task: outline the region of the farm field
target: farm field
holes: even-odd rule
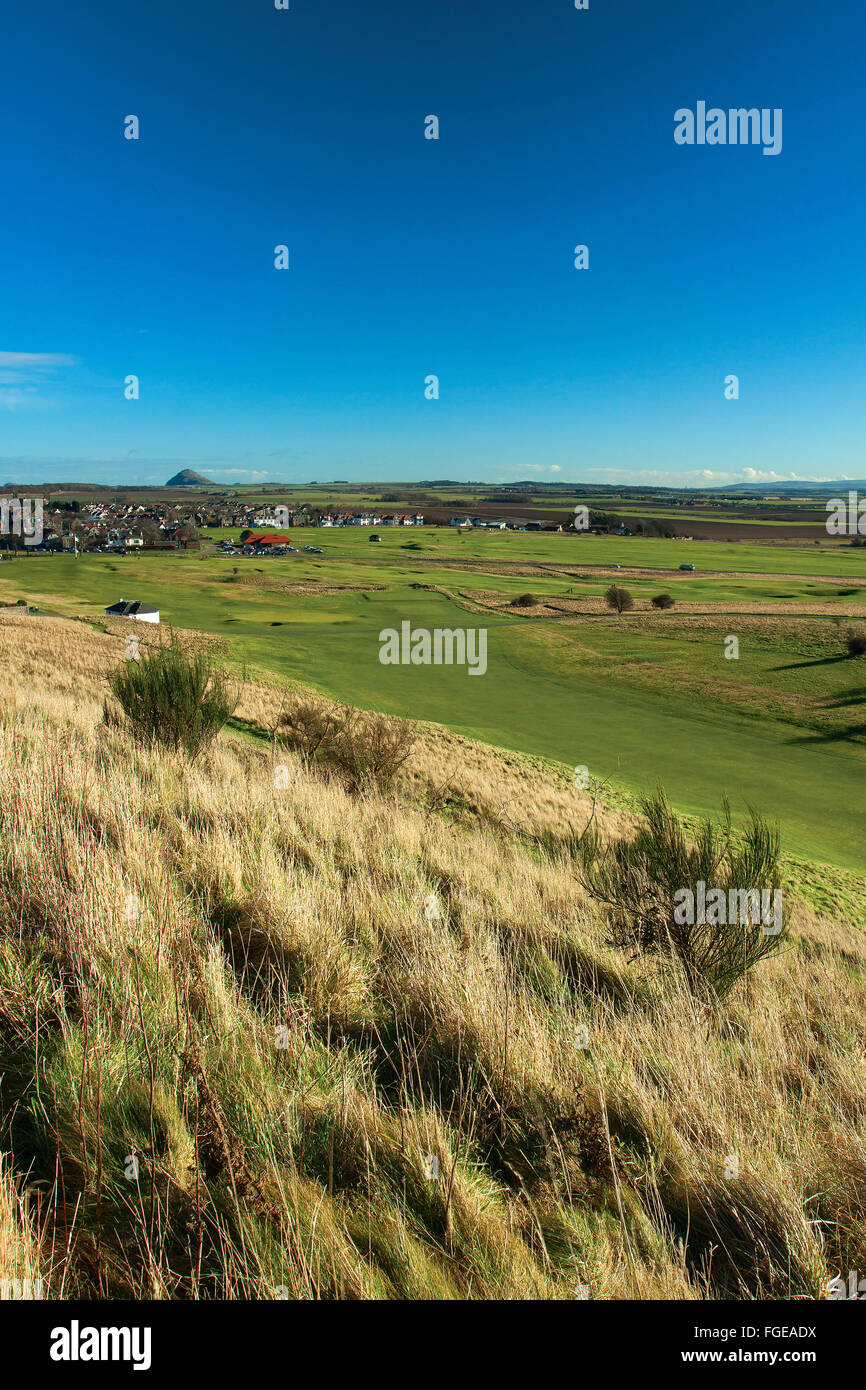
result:
[[[737,815],[750,803],[781,821],[785,848],[802,856],[862,871],[866,838],[866,661],[846,658],[842,641],[845,628],[866,619],[866,550],[830,545],[796,547],[501,533],[459,536],[447,530],[382,530],[382,544],[371,547],[365,530],[294,529],[292,543],[322,545],[323,556],[224,557],[205,551],[186,554],[25,558],[0,565],[0,600],[101,623],[104,608],[120,598],[137,598],[160,609],[162,623],[219,634],[233,667],[253,669],[266,681],[295,680],[349,703],[442,724],[480,741],[578,766],[630,796],[663,784],[677,807],[691,814],[713,811],[727,792]],[[487,673],[478,679],[457,667],[382,666],[378,633],[406,621],[416,628],[485,628],[488,634]],[[679,606],[670,613],[605,614],[599,601],[611,581],[627,586],[639,606],[661,590],[672,592]],[[529,591],[540,601],[567,601],[569,612],[523,617],[507,612],[508,600]],[[739,637],[739,660],[725,659],[725,637]],[[697,565],[694,573],[675,568],[686,561]]]

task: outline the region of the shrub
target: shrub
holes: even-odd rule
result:
[[[329,706],[315,700],[297,699],[288,713],[283,715],[277,727],[277,734],[284,743],[298,751],[308,764],[326,768],[338,774],[352,792],[372,785],[382,792],[390,789],[414,748],[415,738],[411,725],[405,721],[344,706]]]
[[[187,652],[173,640],[169,645],[147,651],[140,660],[127,660],[109,674],[110,689],[133,731],[138,738],[155,740],[174,751],[181,751],[193,759],[212,743],[237,706],[239,695],[230,690],[225,675],[214,666],[206,654],[200,651]],[[115,727],[122,723],[117,711],[106,705],[104,712],[105,721]]]
[[[862,656],[866,651],[866,632],[858,631],[852,628],[848,630],[845,636],[845,644],[849,657],[855,657]]]
[[[667,593],[663,593],[652,597],[651,602],[653,607],[659,610],[666,610],[670,609],[674,606],[675,601],[671,595]]]
[[[524,593],[511,600],[511,606],[524,607],[528,607],[537,606],[538,602],[537,598],[532,593]]]
[[[630,610],[634,607],[634,600],[629,591],[616,585],[611,585],[605,592],[605,601],[608,607],[620,614]]]
[[[778,830],[754,812],[737,842],[732,835],[730,807],[725,799],[721,825],[708,818],[701,823],[690,843],[683,823],[661,793],[640,802],[644,821],[633,835],[604,845],[593,827],[578,843],[579,878],[588,892],[607,907],[613,930],[613,943],[641,954],[668,957],[678,963],[693,994],[706,999],[723,999],[759,960],[777,952],[788,928],[784,919],[773,934],[766,933],[755,904],[741,895],[751,890],[775,892],[779,884],[780,840]],[[684,889],[698,901],[701,882],[707,897],[713,888],[723,890],[726,913],[734,890],[737,922],[681,922]]]

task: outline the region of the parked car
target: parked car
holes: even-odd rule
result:
[[[382,538],[378,535],[374,534],[369,537],[369,542],[380,542]]]
[[[609,564],[607,567],[611,569],[618,570],[622,567],[620,564],[615,563],[613,564]]]
[[[323,554],[323,550],[318,547],[310,545],[305,545],[303,548],[305,552],[312,554]]]
[[[695,565],[691,563],[684,563],[679,566],[680,571],[695,571]]]

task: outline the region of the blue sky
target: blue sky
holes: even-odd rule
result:
[[[866,416],[866,124],[861,88],[866,25],[861,5],[739,0],[722,5],[596,0],[579,12],[570,0],[355,0],[293,0],[287,13],[268,1],[48,4],[7,7],[0,70],[3,292],[0,307],[0,482],[78,479],[158,483],[185,465],[220,481],[461,478],[711,483],[757,479],[863,477]],[[783,152],[773,158],[753,146],[677,146],[673,112],[697,104],[783,109]],[[573,247],[589,245],[590,270],[574,270]],[[122,138],[126,115],[140,117],[140,140]],[[275,245],[289,245],[290,270],[274,269]],[[439,115],[440,140],[424,139],[426,115]],[[140,377],[140,400],[123,398],[128,374]],[[739,376],[740,399],[724,399],[725,376]],[[440,399],[424,399],[427,375],[440,377]]]

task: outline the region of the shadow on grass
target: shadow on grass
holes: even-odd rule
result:
[[[821,704],[822,709],[837,709],[855,706],[866,703],[866,688],[859,688],[842,693]]]
[[[866,742],[866,722],[849,726],[843,729],[834,730],[823,733],[816,733],[789,740],[788,743],[794,745],[804,745],[840,742]]]
[[[853,659],[848,655],[843,653],[839,655],[795,663],[788,664],[776,667],[771,669],[778,671],[794,670],[808,667],[823,666],[840,662],[844,662]]]

